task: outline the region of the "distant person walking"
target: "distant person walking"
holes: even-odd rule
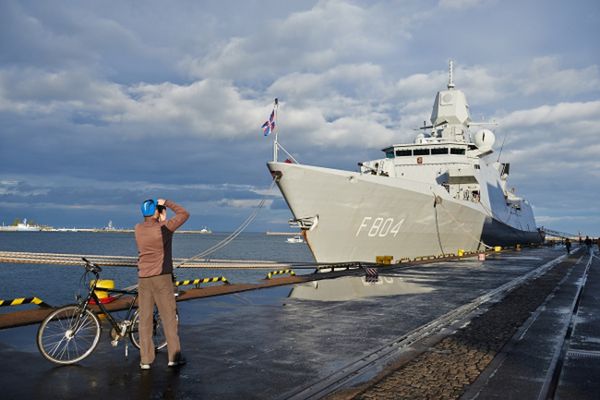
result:
[[[589,254],[592,255],[593,255],[592,242],[591,237],[590,239],[587,235],[584,241],[584,242],[587,248]]]
[[[569,238],[566,238],[565,241],[565,245],[567,252],[567,254],[570,254],[571,248],[571,242]]]
[[[138,291],[139,295],[138,302],[140,313],[139,333],[140,337],[140,368],[145,370],[149,369],[155,358],[155,349],[152,336],[154,305],[158,308],[168,348],[168,367],[177,367],[185,364],[185,360],[182,356],[178,332],[178,323],[176,315],[176,305],[172,275],[173,270],[172,255],[172,239],[174,231],[182,226],[189,217],[189,213],[181,206],[169,200],[159,199],[150,199],[142,202],[141,209],[145,221],[135,225],[135,237],[139,255],[138,262],[138,274],[139,278]],[[171,219],[166,219],[167,207],[176,213]]]

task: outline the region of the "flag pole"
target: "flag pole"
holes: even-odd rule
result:
[[[274,117],[275,125],[275,131],[273,147],[273,160],[274,162],[278,162],[278,127],[277,116],[278,102],[278,98],[274,98],[274,107],[275,119]]]

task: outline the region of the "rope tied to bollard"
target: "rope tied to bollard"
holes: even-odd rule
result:
[[[245,229],[248,226],[253,222],[264,205],[269,196],[267,193],[261,200],[257,206],[246,220],[234,231],[223,240],[207,249],[189,258],[184,260],[174,267],[178,268],[189,262],[199,258],[203,258],[225,247],[241,234]],[[270,192],[279,178],[278,177],[274,177],[268,190]]]

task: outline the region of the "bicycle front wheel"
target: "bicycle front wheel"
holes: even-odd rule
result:
[[[159,350],[163,348],[167,345],[167,341],[163,331],[162,324],[159,314],[155,308],[153,315],[153,323],[152,336],[156,350]],[[132,322],[130,333],[130,337],[131,341],[136,348],[140,349],[139,322],[139,308],[135,313]]]
[[[40,351],[45,358],[55,363],[65,365],[72,364],[82,360],[92,353],[97,346],[100,336],[101,330],[100,323],[97,316],[88,309],[83,310],[78,306],[67,306],[57,309],[45,318],[38,329],[37,338],[37,344]]]

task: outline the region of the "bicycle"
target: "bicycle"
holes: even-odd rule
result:
[[[110,289],[109,292],[113,293],[134,295],[124,319],[120,320],[114,317],[101,302],[96,294],[96,288],[102,268],[82,257],[85,264],[85,271],[81,279],[86,284],[90,273],[96,278],[90,281],[88,294],[84,299],[77,295],[77,303],[59,308],[47,316],[41,323],[37,333],[37,345],[39,350],[45,358],[52,362],[63,365],[74,364],[88,357],[95,349],[98,344],[102,329],[101,323],[98,316],[90,309],[90,304],[93,299],[101,312],[105,314],[111,327],[111,343],[115,348],[121,339],[128,336],[135,347],[140,348],[138,331],[139,321],[139,310],[134,308],[138,295],[137,290],[124,290]],[[153,339],[157,350],[164,348],[167,344],[162,328],[160,318],[155,309],[153,321]]]

